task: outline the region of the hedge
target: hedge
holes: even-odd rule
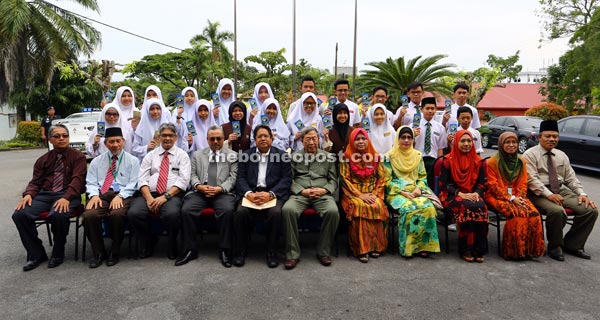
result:
[[[18,139],[24,141],[38,143],[41,139],[41,123],[37,121],[22,121],[18,123],[17,134]]]
[[[545,103],[540,105],[532,107],[525,112],[525,116],[535,116],[541,118],[545,120],[558,120],[569,116],[569,112],[565,107],[551,103]]]

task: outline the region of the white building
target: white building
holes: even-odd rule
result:
[[[15,107],[10,107],[6,104],[0,106],[0,141],[5,141],[13,139],[16,136],[18,120],[17,111]]]

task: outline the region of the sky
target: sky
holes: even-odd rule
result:
[[[359,71],[366,69],[365,63],[403,56],[408,59],[421,55],[447,54],[442,63],[454,63],[458,70],[473,70],[483,66],[489,54],[506,57],[520,50],[520,63],[525,71],[536,71],[553,63],[569,48],[565,40],[540,43],[541,23],[535,12],[540,9],[538,0],[452,0],[428,0],[414,1],[392,0],[358,0],[357,67]],[[71,1],[54,1],[56,4],[80,14],[152,39],[180,48],[190,47],[189,40],[207,25],[207,20],[221,22],[221,30],[234,31],[233,0],[172,0],[166,1],[118,0],[99,0],[100,14],[78,7]],[[335,44],[339,44],[338,65],[353,66],[354,0],[296,0],[296,35],[297,59],[304,58],[315,67],[333,71],[335,56]],[[285,47],[288,63],[292,64],[293,44],[293,0],[237,0],[238,59],[265,51],[275,51]],[[147,55],[177,51],[94,23],[95,27],[102,33],[102,44],[90,58],[100,60],[112,60],[123,65],[138,60]],[[232,55],[234,46],[232,41],[228,46]]]

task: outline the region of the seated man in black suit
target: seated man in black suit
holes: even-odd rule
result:
[[[234,266],[242,267],[245,262],[245,242],[248,237],[249,227],[254,216],[264,216],[266,220],[267,253],[266,261],[269,268],[274,268],[278,266],[274,251],[277,237],[281,229],[282,221],[281,211],[284,203],[288,199],[291,185],[291,167],[284,151],[272,146],[273,134],[269,126],[265,125],[258,125],[252,133],[257,146],[248,150],[240,157],[236,187],[239,197],[244,198],[256,205],[260,206],[276,198],[276,205],[272,207],[263,209],[254,209],[240,205],[234,215],[234,228],[236,237]]]
[[[48,131],[48,140],[55,148],[41,156],[36,162],[33,169],[33,176],[26,188],[21,199],[15,209],[12,218],[18,230],[22,242],[27,252],[27,262],[23,267],[23,271],[29,271],[35,268],[48,259],[35,225],[35,221],[44,211],[49,211],[49,219],[54,239],[54,244],[51,258],[48,264],[48,268],[55,268],[63,262],[65,244],[69,229],[71,213],[81,204],[81,195],[85,189],[86,167],[85,156],[79,151],[69,147],[69,133],[67,127],[59,124],[50,127]]]

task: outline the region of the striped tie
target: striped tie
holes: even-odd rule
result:
[[[63,191],[64,177],[64,155],[60,154],[57,154],[56,166],[55,167],[53,179],[52,191],[55,192],[59,192]]]
[[[113,155],[112,158],[111,166],[107,171],[107,173],[105,177],[104,182],[100,190],[100,193],[103,194],[107,192],[112,185],[114,178],[114,173],[116,169],[116,160],[119,158],[115,155]]]
[[[161,163],[160,168],[158,180],[156,188],[156,192],[160,194],[165,193],[166,191],[168,178],[169,168],[169,164],[170,166],[168,155],[168,151],[166,151],[162,154],[164,155]]]
[[[424,148],[424,152],[426,155],[430,153],[431,151],[432,146],[431,143],[431,123],[427,121],[426,126],[425,139]]]

